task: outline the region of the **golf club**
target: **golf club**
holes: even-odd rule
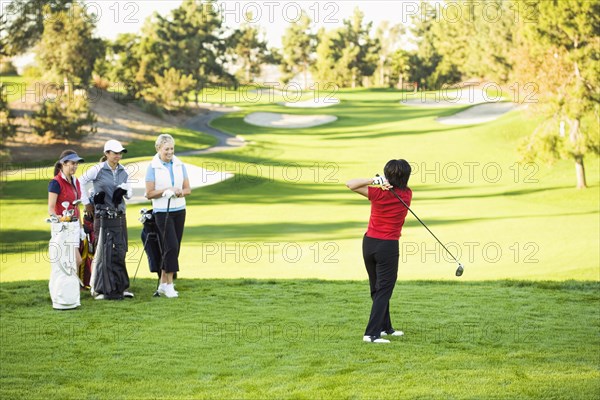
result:
[[[411,213],[427,230],[438,242],[454,260],[458,265],[455,275],[458,277],[462,276],[464,271],[464,267],[450,251],[446,247],[425,224],[410,208],[400,197],[393,189],[393,187],[389,189],[394,195]],[[379,174],[375,175],[379,177]]]
[[[142,224],[148,220],[152,218],[152,215],[148,216],[148,212],[147,208],[142,208],[140,211],[140,218],[138,219]],[[148,238],[148,236],[147,236],[142,248],[140,258],[137,264],[136,270],[133,278],[133,282],[134,284],[138,273],[139,267],[144,254],[144,250],[146,246]]]
[[[159,288],[161,281],[161,276],[165,261],[165,255],[166,251],[165,238],[167,223],[169,215],[171,199],[169,196],[167,204],[167,209],[164,224],[161,241],[162,239],[162,246],[164,246],[164,251],[162,251],[161,258],[161,262],[159,271],[161,271],[159,274],[157,288],[154,294],[153,293],[153,297],[160,297]]]

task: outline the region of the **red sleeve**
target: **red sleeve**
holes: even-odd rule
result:
[[[383,191],[381,188],[372,186],[368,186],[368,198],[370,201],[374,201],[379,200],[381,199],[383,195]]]

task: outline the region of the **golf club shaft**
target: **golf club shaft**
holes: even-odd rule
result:
[[[455,262],[459,263],[459,262],[456,258],[446,247],[435,235],[426,225],[410,208],[401,198],[394,190],[393,188],[390,188],[390,190],[395,196],[411,213],[428,231],[438,242],[455,261]]]
[[[166,231],[170,208],[171,198],[168,198],[167,208],[163,230],[162,234],[161,263],[158,275],[158,281],[157,288],[155,292],[154,296],[160,296],[159,291],[158,293],[159,287],[161,282],[162,272],[164,268],[165,260],[166,247],[165,238]]]

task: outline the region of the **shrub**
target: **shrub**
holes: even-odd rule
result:
[[[69,97],[62,95],[53,100],[45,100],[40,110],[33,115],[32,126],[34,130],[38,135],[43,136],[48,135],[53,138],[62,139],[68,144],[70,140],[74,140],[96,132],[95,122],[97,121],[95,114],[90,110],[88,102],[84,97],[76,96]]]

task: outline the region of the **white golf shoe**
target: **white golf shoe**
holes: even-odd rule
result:
[[[390,343],[390,341],[386,339],[381,338],[377,338],[370,336],[366,335],[364,336],[363,337],[363,341],[367,342],[376,343]]]
[[[389,331],[383,331],[381,332],[381,336],[394,336],[399,337],[404,336],[404,335],[403,331],[396,330],[393,330]]]

